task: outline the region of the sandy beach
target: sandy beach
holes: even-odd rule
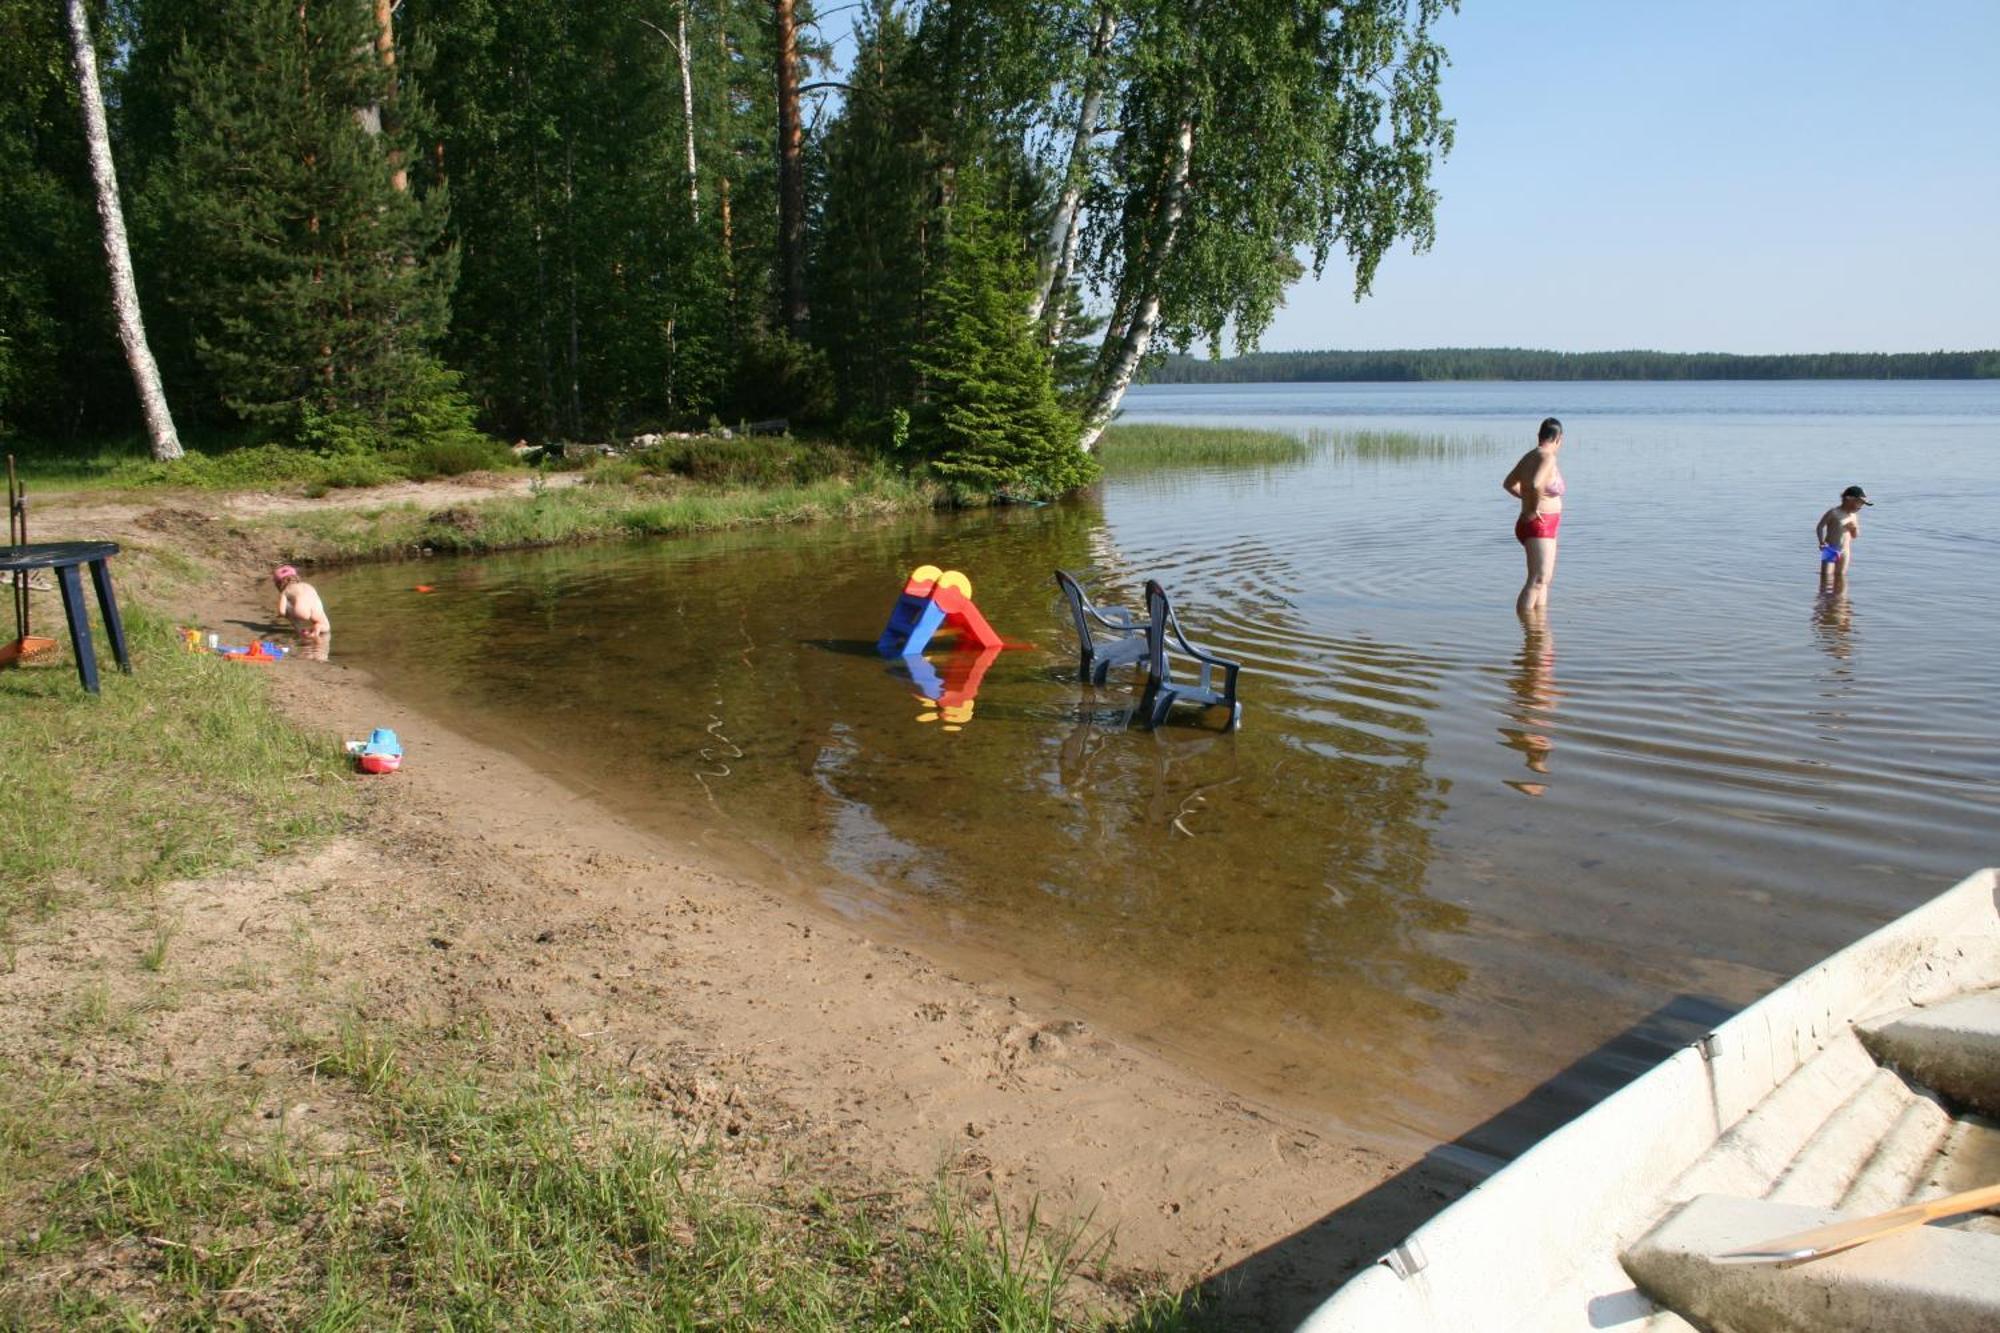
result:
[[[478,1028],[519,1053],[563,1047],[642,1079],[656,1094],[663,1132],[714,1136],[756,1176],[792,1170],[917,1199],[941,1171],[1017,1216],[1077,1225],[1110,1242],[1107,1291],[1136,1280],[1177,1290],[1208,1283],[1208,1303],[1227,1327],[1283,1327],[1438,1204],[1451,1187],[1374,1150],[1330,1140],[1296,1118],[1225,1091],[1054,1000],[870,938],[853,924],[750,878],[722,849],[673,843],[632,825],[518,757],[459,736],[388,697],[361,664],[340,658],[337,606],[332,661],[287,661],[269,669],[282,709],[304,727],[351,737],[394,726],[408,751],[401,773],[368,779],[360,824],[327,846],[216,880],[172,884],[161,897],[192,926],[182,966],[219,974],[306,931],[321,984],[355,998],[372,1019]],[[270,537],[243,521],[302,506],[357,503],[337,495],[323,501],[189,497],[153,503],[46,503],[36,535],[116,538],[142,571],[190,558],[206,573],[127,594],[204,627],[267,622]],[[148,1049],[161,1067],[238,1066],[272,1058],[269,1027],[227,1013],[228,993],[199,987]],[[21,942],[15,971],[0,981],[5,1009],[49,1004],[81,952],[115,946],[73,916]],[[493,492],[492,484],[433,483],[367,499],[441,507]],[[99,1077],[148,1077],[113,1060]]]

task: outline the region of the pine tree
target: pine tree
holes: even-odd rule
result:
[[[41,0],[0,0],[0,67],[10,74],[0,85],[0,434],[16,430],[29,437],[58,438],[126,430],[138,422],[129,373],[119,353],[84,134],[80,132],[76,83],[69,73],[64,7]]]
[[[176,70],[185,97],[176,118],[176,180],[184,216],[202,251],[186,297],[200,318],[199,352],[230,407],[247,420],[289,427],[322,442],[381,441],[394,432],[456,433],[469,423],[455,380],[430,354],[445,327],[457,255],[440,243],[447,212],[444,192],[399,190],[394,172],[408,157],[405,139],[393,127],[378,133],[362,113],[391,99],[391,76],[373,47],[378,30],[370,0],[219,0],[224,20],[212,45],[187,48]],[[393,90],[403,110],[412,109],[414,88]]]
[[[913,437],[932,458],[937,476],[975,494],[1054,495],[1087,483],[1095,473],[1095,463],[1077,447],[1078,422],[1058,401],[1043,347],[1027,311],[1038,279],[1036,261],[1004,211],[994,208],[988,198],[989,177],[977,171],[958,174],[942,269],[925,299],[937,334],[915,357],[928,385],[928,398],[917,418]]]
[[[741,0],[582,0],[564,5],[499,3],[495,0],[412,0],[399,14],[402,32],[433,51],[427,116],[412,125],[426,149],[427,171],[451,182],[454,230],[463,256],[447,352],[465,370],[484,417],[508,433],[588,435],[699,420],[722,407],[738,354],[736,291],[762,292],[762,271],[744,251],[744,210],[760,211],[739,167],[740,139],[770,180],[769,153],[737,123],[771,101],[769,64],[744,54],[770,7]]]
[[[878,0],[857,24],[857,51],[848,79],[843,110],[826,133],[824,152],[824,201],[810,282],[815,309],[814,342],[826,351],[849,429],[860,436],[882,436],[895,409],[908,410],[917,385],[909,354],[921,337],[932,185],[923,144],[927,124],[922,90],[910,79],[913,48],[907,21],[887,0]]]

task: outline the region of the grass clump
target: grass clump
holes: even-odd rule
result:
[[[709,486],[770,488],[811,485],[870,471],[873,461],[849,448],[823,441],[801,440],[788,435],[780,437],[735,437],[703,436],[682,440],[668,440],[631,456],[628,462],[642,475],[679,477]]]
[[[1423,461],[1460,459],[1495,452],[1499,447],[1497,442],[1487,439],[1408,431],[1341,431],[1337,432],[1313,432],[1308,437],[1316,447],[1329,453],[1365,461]]]
[[[515,466],[512,455],[503,445],[485,437],[463,433],[390,444],[386,447],[311,448],[277,443],[219,439],[188,444],[182,459],[158,463],[136,441],[65,448],[37,445],[22,445],[17,463],[25,482],[36,490],[181,488],[206,491],[265,491],[291,489],[319,495],[331,489],[372,487],[407,480],[423,480]]]
[[[661,1137],[645,1086],[557,1058],[518,1070],[487,1067],[452,1043],[400,1045],[393,1036],[347,1020],[337,1035],[301,1052],[318,1082],[314,1120],[339,1126],[334,1142],[253,1109],[298,1094],[218,1085],[202,1091],[135,1087],[124,1113],[70,1129],[64,1155],[89,1165],[56,1173],[48,1159],[18,1161],[46,1181],[32,1238],[0,1247],[0,1318],[35,1324],[142,1318],[153,1327],[669,1328],[733,1330],[940,1329],[1074,1330],[1107,1328],[1103,1315],[1079,1308],[1068,1284],[1101,1257],[1074,1229],[988,1227],[965,1195],[940,1183],[924,1219],[793,1183],[735,1193],[715,1153]],[[12,1133],[60,1093],[29,1078],[0,1093],[0,1135]],[[10,1282],[108,1253],[122,1271],[112,1283]],[[1171,1305],[1141,1301],[1143,1328],[1177,1326]]]
[[[1105,473],[1113,474],[1171,467],[1265,465],[1302,462],[1311,457],[1315,449],[1309,441],[1279,430],[1150,424],[1114,424],[1105,430],[1097,449]]]
[[[88,884],[118,890],[213,872],[330,832],[342,820],[350,797],[338,744],[306,736],[276,716],[267,701],[268,669],[183,651],[169,624],[141,608],[127,608],[126,623],[136,673],[119,674],[101,641],[102,695],[82,694],[69,661],[0,671],[0,848],[6,848],[7,873],[0,877],[0,919],[51,905],[65,893]]]
[[[1098,449],[1106,473],[1125,473],[1179,467],[1265,466],[1303,462],[1323,455],[1379,462],[1449,460],[1491,452],[1498,447],[1493,441],[1422,432],[1358,430],[1310,430],[1302,436],[1274,430],[1141,423],[1108,427]]]
[[[290,558],[324,563],[401,556],[423,551],[466,554],[637,536],[685,534],[772,523],[855,517],[934,507],[940,500],[936,486],[873,463],[832,477],[775,485],[709,486],[671,475],[635,472],[632,459],[619,459],[592,470],[609,472],[602,483],[542,489],[531,495],[502,497],[432,511],[409,505],[323,511],[266,520],[263,525]]]

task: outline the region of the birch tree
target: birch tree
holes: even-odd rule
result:
[[[1066,307],[1062,297],[1074,273],[1083,191],[1092,173],[1092,156],[1111,76],[1110,59],[1118,21],[1117,9],[1111,0],[1105,0],[1099,7],[1094,34],[1085,60],[1081,91],[1058,201],[1049,229],[1040,278],[1028,315],[1032,322],[1048,318],[1047,342],[1059,345],[1063,336],[1062,313]]]
[[[152,456],[161,462],[179,459],[183,454],[152,351],[146,339],[120,200],[92,38],[82,0],[65,0],[73,67],[76,78],[119,337],[142,405]]]
[[[1081,444],[1091,449],[1157,342],[1180,348],[1233,335],[1239,347],[1253,347],[1308,259],[1317,276],[1337,248],[1353,263],[1355,298],[1366,296],[1382,255],[1401,238],[1421,252],[1433,241],[1436,198],[1429,172],[1451,145],[1452,125],[1443,115],[1438,81],[1446,58],[1431,29],[1453,0],[1356,0],[1341,6],[1302,6],[1282,0],[1123,0],[1121,49],[1112,54],[1118,110],[1117,136],[1085,194],[1084,244],[1077,274],[1087,287],[1108,296],[1109,315],[1087,396]]]

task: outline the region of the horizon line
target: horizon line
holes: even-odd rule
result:
[[[1637,347],[1612,348],[1575,351],[1523,346],[1468,344],[1371,348],[1337,348],[1259,349],[1222,356],[1207,356],[1194,352],[1166,352],[1168,358],[1211,363],[1220,363],[1269,356],[1353,355],[1403,355],[1437,353],[1524,353],[1548,356],[1598,356],[1639,355],[1663,357],[1721,357],[1739,359],[1828,356],[1849,357],[1948,356],[2000,355],[2000,347],[1976,348],[1943,348],[1885,351],[1820,350],[1781,352],[1671,351]]]

